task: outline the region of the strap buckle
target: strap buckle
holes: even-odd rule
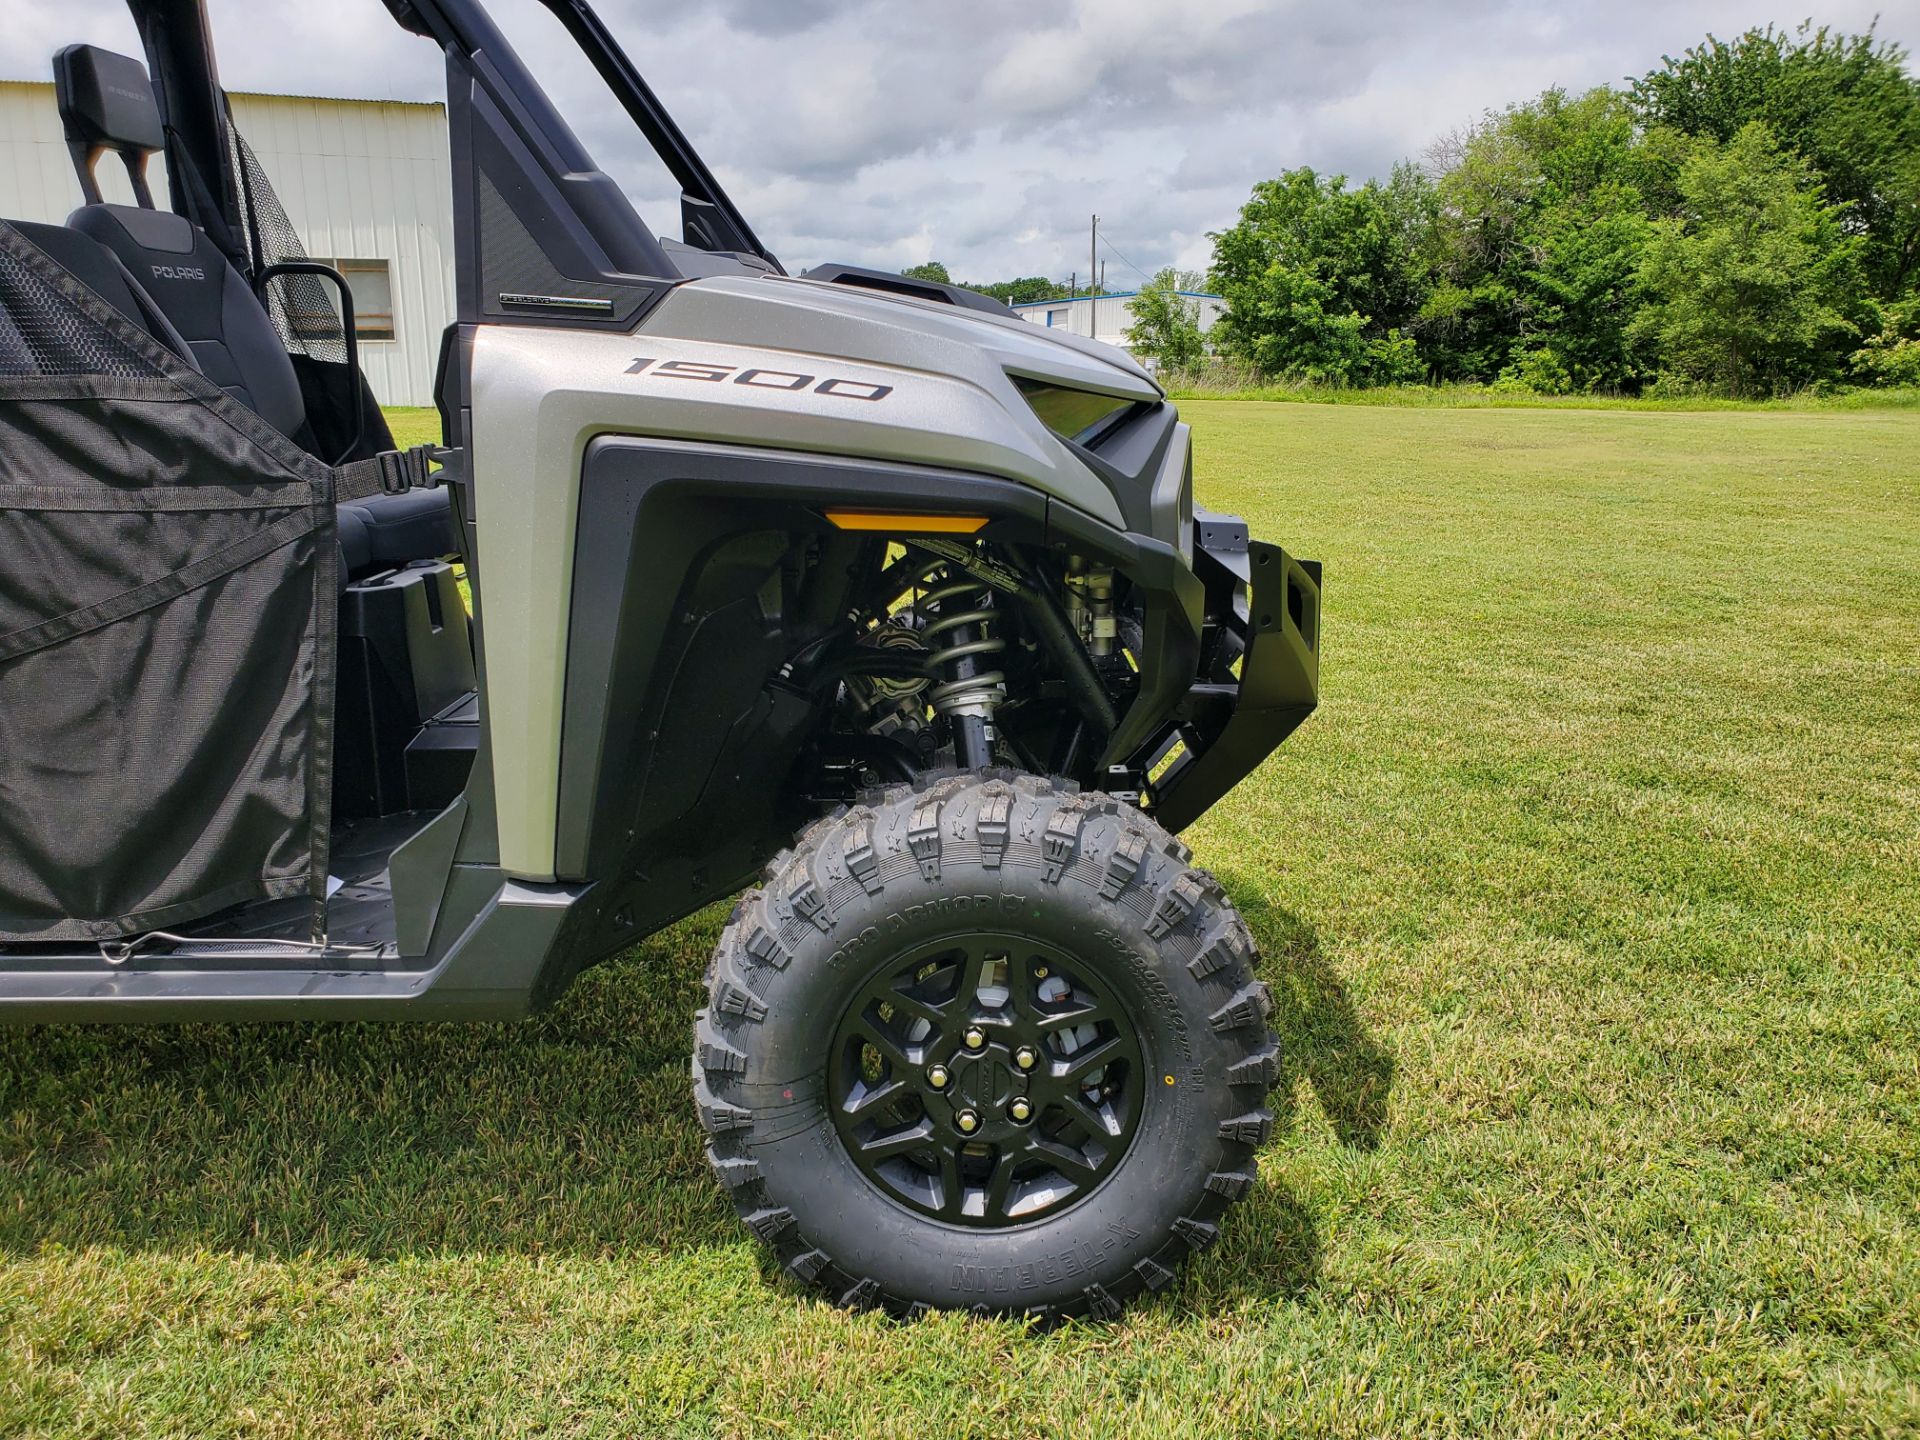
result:
[[[388,495],[401,495],[412,489],[429,489],[437,487],[442,473],[432,467],[455,454],[454,450],[428,443],[414,446],[402,451],[382,451],[377,456],[381,490]]]

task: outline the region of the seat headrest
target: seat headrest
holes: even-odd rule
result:
[[[54,58],[55,94],[68,141],[119,151],[152,153],[165,147],[161,120],[146,69],[139,60],[89,45],[75,44],[60,50]]]
[[[81,43],[63,48],[54,58],[56,100],[83,197],[88,205],[102,204],[102,195],[94,171],[99,157],[109,149],[120,155],[140,207],[155,208],[145,174],[149,155],[164,148],[164,131],[146,68],[136,59]]]

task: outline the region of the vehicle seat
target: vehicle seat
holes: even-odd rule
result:
[[[144,67],[137,59],[78,44],[60,51],[54,62],[57,101],[69,141],[74,147],[87,202],[68,217],[67,226],[104,245],[124,264],[190,346],[200,371],[282,433],[299,441],[305,428],[305,409],[295,371],[264,308],[210,237],[182,216],[153,208],[144,177],[149,157],[165,145],[161,122]],[[129,206],[103,203],[92,171],[100,156],[110,150],[120,155],[144,204]]]
[[[201,372],[283,434],[301,443],[307,438],[305,408],[297,377],[271,321],[244,281],[203,231],[178,214],[100,203],[81,207],[68,218],[67,226],[110,249],[146,289],[190,347]]]
[[[183,216],[155,209],[144,177],[148,158],[165,144],[161,123],[145,68],[138,60],[86,44],[60,50],[54,61],[56,99],[86,201],[68,217],[67,227],[103,246],[125,267],[207,377],[283,434],[311,450],[304,398],[290,357],[265,308],[210,236]],[[435,489],[348,502],[341,507],[342,574],[353,576],[459,551],[448,493]],[[109,149],[122,157],[140,205],[104,204],[92,169]]]

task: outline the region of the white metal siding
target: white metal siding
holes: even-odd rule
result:
[[[1133,324],[1130,298],[1110,297],[1103,296],[1093,300],[1093,339],[1119,346],[1125,345],[1127,331]]]
[[[1039,303],[1017,307],[1015,312],[1028,322],[1094,338],[1127,349],[1126,335],[1134,323],[1133,308],[1135,295],[1126,294],[1091,298],[1082,296],[1070,301]],[[1182,293],[1185,303],[1195,310],[1202,333],[1208,332],[1224,311],[1224,301],[1215,296],[1190,295]]]
[[[447,131],[443,107],[389,102],[357,102],[243,94],[233,98],[235,122],[257,156],[309,253],[328,259],[387,259],[394,307],[394,341],[361,341],[361,363],[376,396],[388,404],[429,405],[441,333],[454,314],[453,247]]]
[[[0,203],[0,217],[59,224],[81,201],[80,190],[69,160],[49,83],[0,82]],[[107,200],[131,204],[131,193],[118,160],[98,167]],[[156,186],[156,200],[163,189]]]
[[[310,255],[388,261],[394,306],[395,340],[362,342],[361,361],[376,396],[388,404],[430,405],[440,337],[454,312],[450,165],[444,106],[238,94],[232,97],[236,124],[251,145]],[[0,81],[0,217],[60,223],[81,201],[49,84]],[[109,155],[97,168],[106,200],[131,204],[131,193],[118,160]],[[150,176],[158,206],[168,206],[163,163],[156,156]]]

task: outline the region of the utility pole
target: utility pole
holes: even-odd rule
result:
[[[1097,309],[1099,290],[1095,278],[1099,271],[1097,252],[1097,239],[1099,216],[1095,213],[1091,218],[1090,234],[1089,303],[1089,323],[1088,336],[1093,339],[1097,333]]]

